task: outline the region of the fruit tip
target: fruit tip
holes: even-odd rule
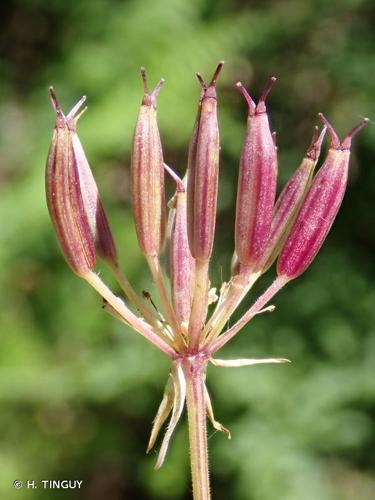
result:
[[[147,81],[147,74],[146,70],[144,66],[143,65],[140,69],[141,76],[143,84],[145,94],[149,94],[149,91]]]
[[[203,90],[205,90],[210,87],[215,87],[217,82],[217,80],[224,64],[224,61],[219,61],[219,62],[210,81],[211,82],[207,85],[204,80],[202,76],[198,71],[196,74],[196,76]]]
[[[320,119],[327,129],[331,137],[331,145],[330,147],[334,149],[340,149],[341,146],[339,137],[328,120],[326,118],[323,113],[319,112],[318,115]]]
[[[254,101],[252,99],[244,86],[241,82],[237,82],[236,85],[236,86],[239,90],[245,99],[248,105],[249,109],[249,113],[252,115],[254,114],[256,109],[256,105]]]
[[[152,98],[156,99],[159,93],[161,88],[165,82],[165,79],[163,78],[161,78],[155,87],[151,94]]]
[[[322,144],[327,129],[328,128],[324,125],[321,132],[319,134],[319,127],[317,126],[314,127],[312,138],[309,146],[306,152],[306,153],[305,157],[315,161],[318,159],[320,152]]]
[[[72,119],[74,119],[76,123],[78,120],[87,109],[86,105],[81,111],[82,106],[86,103],[87,98],[84,94],[79,100],[73,107],[69,112],[67,116],[67,120]]]
[[[49,92],[52,105],[57,115],[64,116],[61,106],[59,102],[56,94],[55,89],[53,86],[49,86]]]
[[[357,133],[369,123],[369,118],[365,117],[355,126],[351,129],[342,142],[342,148],[343,150],[348,149],[350,149],[352,140]]]
[[[220,73],[224,65],[224,60],[220,61],[219,62],[214,73],[210,82],[209,86],[215,86]]]
[[[259,100],[258,105],[265,102],[272,88],[277,80],[278,79],[274,76],[272,76],[268,81]]]
[[[207,87],[202,76],[199,72],[196,72],[196,76],[200,85],[201,85],[201,86],[204,91]]]

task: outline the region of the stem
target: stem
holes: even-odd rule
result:
[[[229,329],[208,347],[210,352],[212,355],[221,348],[243,328],[264,306],[289,280],[286,276],[279,276],[274,281],[265,291],[239,320]]]
[[[174,310],[171,304],[170,297],[169,299],[166,284],[160,266],[159,256],[146,256],[147,261],[156,287],[158,291],[165,316],[173,331],[173,336],[177,347],[180,352],[185,349],[185,345],[182,334],[180,325],[178,321]]]
[[[243,299],[253,285],[257,280],[261,274],[260,272],[253,273],[245,269],[238,275],[233,278],[226,296],[219,309],[214,312],[204,329],[204,334],[206,337],[206,343],[210,342],[219,335],[227,322]]]
[[[205,382],[206,362],[197,355],[185,358],[183,362],[183,368],[186,381],[186,400],[188,415],[188,421],[191,468],[194,500],[210,500],[207,435],[206,420],[206,409]]]
[[[143,320],[135,315],[124,303],[120,298],[116,297],[100,278],[98,275],[91,271],[84,276],[83,276],[86,281],[107,301],[112,308],[116,312],[139,333],[146,338],[163,352],[173,359],[176,358],[177,352],[172,348],[162,339],[155,333],[152,330]]]
[[[128,280],[126,276],[119,267],[118,265],[110,267],[118,283],[130,301],[142,315],[149,323],[153,323],[156,319],[154,315],[146,308],[141,298],[134,289],[130,282]]]
[[[189,349],[193,352],[198,349],[202,331],[207,313],[208,306],[209,276],[208,278],[209,261],[202,261],[196,260],[195,271],[195,281],[192,306],[189,323]]]
[[[141,299],[132,286],[125,275],[118,266],[110,266],[120,286],[125,293],[128,298],[147,322],[148,322],[156,333],[162,335],[163,339],[170,345],[173,346],[173,342],[172,333],[169,329],[160,325],[160,321],[153,312],[148,310],[148,309],[144,304]]]

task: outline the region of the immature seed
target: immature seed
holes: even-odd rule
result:
[[[157,121],[156,100],[164,79],[160,80],[154,90],[150,93],[147,84],[146,71],[142,68],[141,72],[144,88],[144,93],[134,134],[131,167],[133,211],[136,231],[140,247],[143,253],[148,256],[155,256],[160,254],[164,245],[166,222],[163,155]]]
[[[216,85],[217,79],[224,63],[220,61],[209,84],[207,86],[199,73],[197,76],[202,88],[199,103],[198,113],[189,150],[188,168],[187,213],[188,233],[190,249],[193,257],[203,262],[209,260],[212,252],[215,229],[219,166],[219,132],[217,116],[217,106]]]
[[[278,198],[275,205],[265,257],[266,262],[263,268],[263,273],[269,268],[277,257],[297,215],[298,211],[311,184],[315,167],[318,161],[322,144],[326,131],[326,126],[319,135],[319,128],[315,126],[313,137],[310,145],[299,167],[291,177],[285,186]]]
[[[331,145],[324,163],[315,177],[287,239],[282,249],[278,260],[277,269],[278,275],[293,279],[302,274],[312,262],[322,245],[334,221],[342,202],[345,193],[347,182],[351,143],[353,136],[370,121],[366,118],[351,130],[341,143],[336,133],[324,116],[320,114],[320,118],[328,130],[331,137]]]
[[[96,261],[95,245],[85,208],[80,182],[78,161],[73,149],[72,137],[76,129],[77,113],[86,99],[82,98],[66,117],[62,111],[52,87],[50,91],[52,103],[56,113],[56,122],[47,161],[45,178],[47,203],[52,222],[54,226],[64,255],[69,265],[76,274],[84,276],[95,267]]]
[[[248,105],[248,115],[246,135],[241,155],[237,194],[235,229],[235,249],[240,263],[245,266],[250,266],[254,272],[259,270],[261,259],[265,252],[270,230],[276,193],[277,175],[277,162],[276,149],[269,125],[265,102],[269,92],[276,80],[273,76],[268,83],[257,105],[254,102],[241,83],[237,84]]]

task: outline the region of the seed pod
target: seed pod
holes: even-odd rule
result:
[[[220,61],[210,82],[207,86],[201,76],[197,74],[198,79],[202,87],[197,118],[189,150],[188,169],[187,210],[188,235],[190,250],[193,257],[203,262],[208,261],[211,256],[214,238],[218,185],[219,163],[219,133],[217,115],[216,81],[224,63]]]
[[[193,290],[194,286],[194,276],[195,262],[191,254],[188,242],[187,232],[186,211],[186,192],[184,182],[178,178],[174,172],[169,167],[165,165],[166,169],[176,182],[175,207],[175,213],[171,231],[170,252],[170,273],[172,285],[172,297],[174,309],[180,324],[188,325],[191,310]]]
[[[117,250],[113,235],[110,227],[109,222],[103,207],[97,186],[78,135],[75,132],[72,136],[72,141],[73,151],[77,161],[81,189],[85,210],[87,215],[90,228],[98,255],[109,265],[114,268],[118,267],[118,257]]]
[[[116,246],[108,220],[102,204],[97,186],[83,149],[82,145],[76,131],[76,123],[86,108],[79,112],[86,99],[85,97],[78,102],[66,117],[66,121],[71,123],[70,129],[70,138],[73,157],[77,167],[80,189],[84,208],[96,250],[100,257],[112,267],[118,267],[118,259]],[[50,92],[54,107],[59,110],[59,113],[63,116],[61,109],[53,89],[51,87]]]
[[[346,188],[347,182],[351,143],[353,136],[369,122],[365,119],[352,129],[341,143],[336,133],[323,115],[319,114],[320,118],[329,131],[331,138],[331,145],[324,163],[314,179],[281,252],[278,260],[277,271],[279,276],[284,276],[289,279],[294,279],[303,273],[312,262],[322,245],[332,225],[341,205]]]
[[[55,95],[53,88],[50,88],[51,100],[56,113],[56,121],[46,167],[46,195],[49,212],[59,240],[64,256],[74,272],[80,276],[84,276],[95,267],[96,260],[94,240],[91,231],[83,199],[79,176],[79,165],[73,148],[72,137],[76,129],[77,113],[85,99],[81,99],[66,117],[63,113]]]
[[[164,79],[160,80],[151,94],[148,89],[146,73],[143,67],[141,73],[145,92],[138,117],[134,135],[131,167],[132,187],[132,198],[136,232],[140,247],[143,253],[148,256],[160,255],[164,244],[166,221],[163,156],[161,142],[157,123],[156,100]]]
[[[270,129],[266,110],[265,101],[276,79],[272,77],[267,85],[257,105],[256,105],[240,82],[237,85],[247,102],[248,108],[247,130],[241,156],[237,194],[235,231],[235,247],[240,264],[251,267],[253,271],[257,271],[260,265],[259,263],[265,251],[269,235],[271,224],[276,192],[277,174],[277,160],[276,149]]]
[[[266,262],[263,268],[263,273],[270,267],[276,258],[297,215],[298,211],[311,184],[314,170],[319,158],[321,147],[326,131],[325,126],[319,136],[319,127],[315,127],[311,143],[299,167],[289,180],[280,194],[275,204],[266,254],[265,253]]]
[[[201,113],[201,107],[204,90],[201,88],[196,119],[194,125],[191,139],[189,144],[187,168],[187,205],[188,209],[187,212],[187,224],[188,238],[189,242],[193,242],[194,229],[193,231],[194,224],[193,222],[194,212],[194,197],[195,175],[196,157],[198,138],[199,125]]]

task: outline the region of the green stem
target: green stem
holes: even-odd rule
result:
[[[208,463],[207,429],[206,426],[206,407],[205,384],[206,361],[201,359],[199,355],[184,358],[183,364],[183,368],[186,381],[186,400],[188,415],[188,420],[190,451],[191,471],[192,475],[193,495],[194,500],[210,500],[209,472]]]
[[[185,348],[181,327],[178,321],[170,299],[168,295],[167,289],[163,274],[160,265],[159,256],[146,256],[147,261],[156,287],[159,294],[160,299],[166,319],[171,327],[173,332],[173,335],[176,346],[181,353]]]
[[[197,351],[199,346],[202,332],[207,313],[208,303],[209,281],[208,273],[209,265],[209,261],[202,261],[196,260],[195,269],[195,281],[192,306],[189,323],[189,349],[192,351]]]
[[[125,293],[129,300],[138,311],[152,328],[156,334],[162,337],[170,346],[174,348],[172,334],[167,327],[163,327],[160,321],[153,312],[149,311],[140,298],[130,283],[125,275],[122,271],[118,266],[111,266],[111,269],[119,284],[122,289]]]
[[[134,289],[123,272],[119,266],[111,266],[112,271],[118,282],[120,286],[130,301],[148,322],[154,326],[155,326],[157,319],[145,306],[141,298]]]
[[[91,271],[82,277],[106,300],[113,310],[127,322],[136,331],[146,338],[157,347],[171,358],[174,359],[178,353],[171,347],[151,329],[151,327],[140,318],[135,315],[124,303],[121,299],[114,295],[112,292],[101,279],[98,275]]]
[[[261,274],[260,272],[252,272],[245,269],[245,270],[233,278],[230,284],[230,287],[224,300],[220,307],[214,313],[204,328],[204,335],[206,338],[206,344],[214,340],[221,332],[231,316]]]
[[[239,320],[229,329],[209,345],[208,350],[212,355],[219,350],[243,328],[281,289],[290,280],[284,276],[279,276],[274,281]]]

